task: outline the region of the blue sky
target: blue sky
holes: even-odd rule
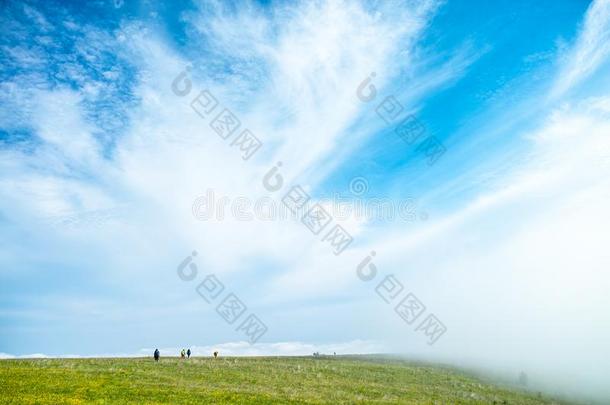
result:
[[[170,2],[101,0],[89,2],[3,2],[0,17],[0,241],[0,351],[3,355],[148,353],[149,348],[218,347],[237,353],[308,353],[314,350],[353,352],[390,351],[457,363],[532,370],[534,378],[567,369],[584,370],[575,383],[598,389],[608,366],[596,361],[609,352],[608,286],[608,175],[610,171],[610,67],[610,1],[464,1]],[[335,218],[355,239],[338,257],[300,222],[288,219],[240,221],[231,215],[204,221],[193,214],[193,203],[212,189],[216,198],[280,201],[288,186],[298,184],[323,205],[338,195],[350,206],[367,201],[413,202],[415,219]],[[375,284],[358,280],[354,269],[374,249],[380,273],[393,274],[445,324],[448,332],[432,347],[375,294]],[[199,277],[213,273],[267,324],[268,331],[254,347],[194,291],[196,284],[179,280],[175,268],[195,249]],[[247,161],[189,106],[192,100],[205,88],[263,142],[260,150]],[[394,132],[399,120],[386,124],[375,109],[390,95],[403,107],[401,118],[411,113],[446,151],[432,166],[416,143],[409,145]],[[285,185],[281,192],[269,192],[260,180],[279,160]],[[183,98],[172,91],[172,81],[187,68],[192,90]],[[364,102],[357,97],[357,88],[374,71],[375,100]],[[366,190],[357,196],[349,185],[360,177]],[[555,349],[567,353],[561,361],[554,358]]]

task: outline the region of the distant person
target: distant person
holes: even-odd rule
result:
[[[187,353],[187,357],[190,358],[191,352],[190,348],[189,348],[186,353]]]
[[[182,359],[186,358],[185,357],[185,351],[183,348],[180,353]]]
[[[160,357],[160,353],[158,349],[155,349],[154,353],[154,357],[155,361],[157,361],[158,362]]]
[[[528,379],[527,374],[523,371],[522,371],[519,376],[518,380],[519,384],[525,387],[526,385],[527,387]]]
[[[217,358],[218,354],[218,351],[214,351],[213,354],[214,358]]]

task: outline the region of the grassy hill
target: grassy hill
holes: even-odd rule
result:
[[[188,360],[173,358],[162,358],[157,364],[151,359],[64,359],[8,360],[0,361],[0,403],[43,403],[48,404],[71,403],[170,403],[174,404],[229,403],[274,404],[307,403],[313,404],[334,403],[467,404],[559,404],[563,402],[537,395],[496,386],[454,369],[413,363],[392,359],[352,356],[324,357],[192,358]]]

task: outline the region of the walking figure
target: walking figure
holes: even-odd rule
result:
[[[186,353],[187,353],[187,357],[190,358],[191,352],[190,348],[189,348]]]
[[[158,362],[160,357],[160,353],[158,349],[155,349],[154,353],[154,357],[155,361],[157,361]]]
[[[218,354],[218,351],[215,351],[213,352],[214,358],[217,358]]]

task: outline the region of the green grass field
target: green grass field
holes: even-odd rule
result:
[[[218,403],[286,404],[307,403],[311,404],[334,403],[467,404],[561,404],[566,403],[545,397],[495,385],[454,369],[385,358],[336,356],[324,357],[192,358],[188,360],[173,358],[162,358],[157,364],[151,359],[62,359],[8,360],[0,361],[0,403],[58,404],[63,403],[154,403],[195,404]]]

